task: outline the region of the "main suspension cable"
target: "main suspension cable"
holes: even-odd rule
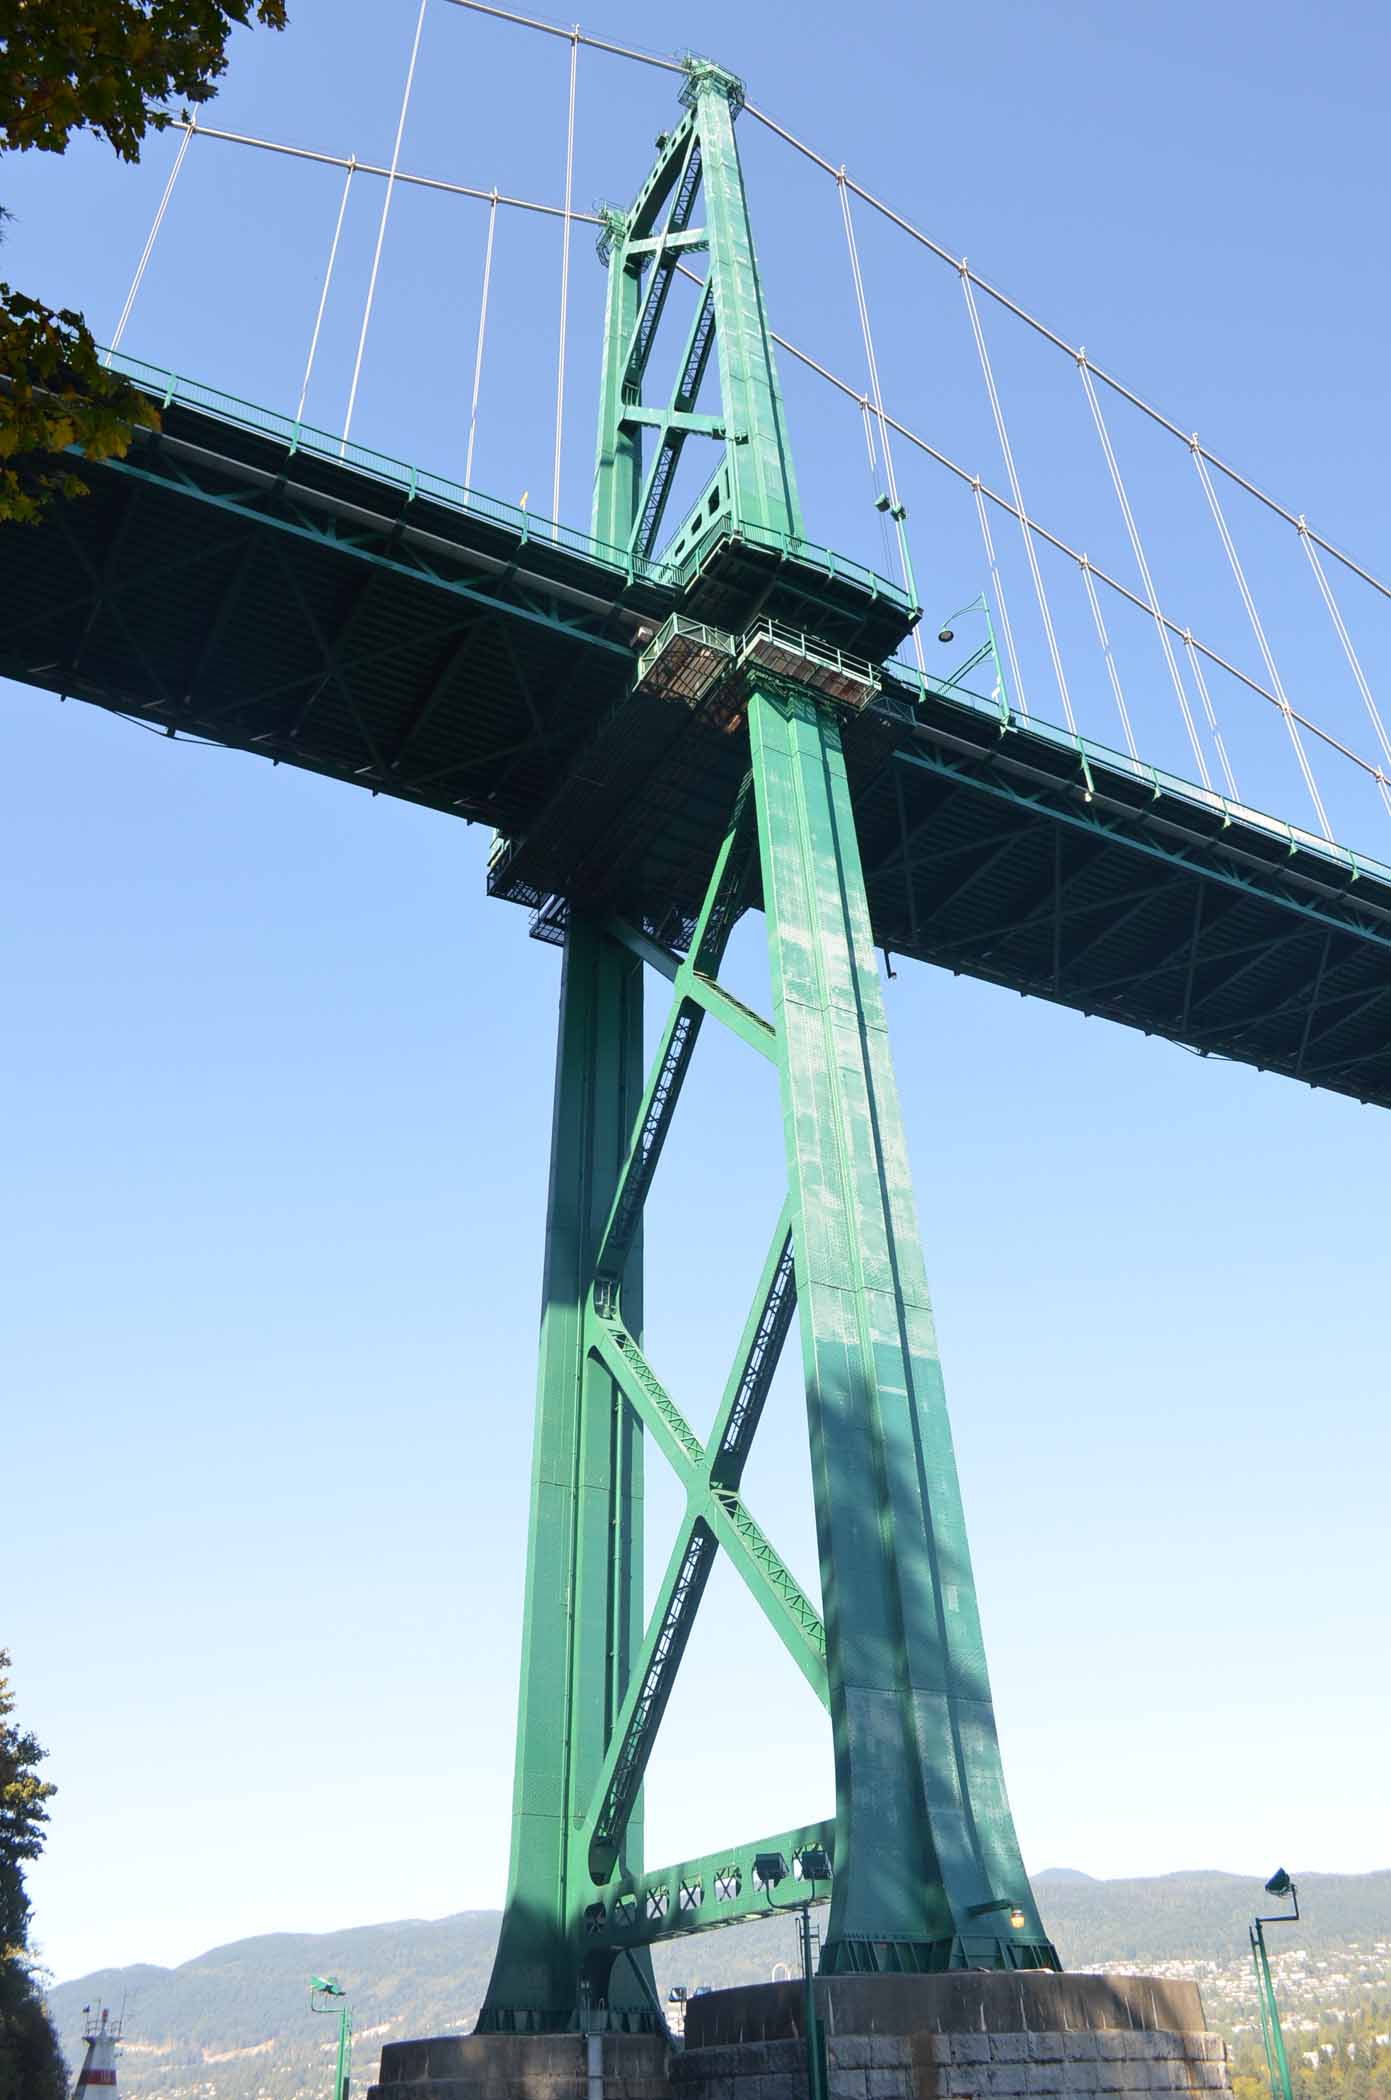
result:
[[[842,181],[852,194],[932,255],[967,276],[974,287],[1074,361],[1082,352],[1057,332],[849,174],[843,166],[814,149],[747,97],[742,107],[750,117],[838,183]],[[553,37],[576,38],[582,45],[678,76],[686,70],[681,61],[631,47],[481,0],[448,0],[452,5]],[[1221,457],[1203,447],[1203,457],[1212,466],[1387,599],[1391,601],[1391,584],[1372,573]],[[1188,447],[1191,434],[1099,364],[1089,365],[1095,378]]]
[[[984,484],[982,480],[887,410],[884,416],[891,430],[975,492],[983,510],[983,499],[1025,524],[1030,531],[1080,568],[1083,558],[1080,552],[1037,520],[1018,510],[1009,498]],[[1093,577],[1155,623],[1167,648],[1169,635],[1183,641],[1185,629],[1095,562],[1089,563]],[[860,408],[864,397],[853,385],[777,331],[769,329],[770,340]],[[1276,694],[1195,635],[1193,645],[1203,658],[1273,706],[1281,706]],[[1292,706],[1293,719],[1302,728],[1374,778],[1383,779],[1383,770]],[[1204,783],[1212,792],[1209,776]]]
[[[421,0],[419,8],[383,202],[354,365],[339,457],[345,456],[354,412],[357,393],[402,142],[410,101],[428,0]]]
[[[391,168],[356,158],[200,125],[197,136],[318,164],[346,169],[351,165],[356,173],[382,179],[393,179]],[[565,218],[563,206],[503,193],[496,189],[470,185],[397,169],[393,181],[491,204],[495,197],[499,205],[555,218]],[[572,209],[569,215],[573,222],[598,226],[598,214]],[[451,0],[451,4],[462,4],[462,0]],[[175,128],[191,129],[186,124]]]
[[[114,352],[118,349],[147,268],[196,124],[196,113],[188,121],[138,263],[122,310],[103,360],[108,367]]]
[[[853,194],[932,255],[964,275],[974,287],[1072,360],[1080,360],[1085,353],[1065,338],[884,201],[831,160],[807,144],[748,99],[743,106],[748,115],[837,182],[843,181]],[[1204,460],[1390,601],[1391,584],[1361,566],[1355,558],[1319,533],[1227,461],[1205,447],[1199,447]],[[1089,361],[1089,369],[1096,379],[1184,445],[1191,448],[1192,438],[1179,424],[1095,361]],[[458,0],[458,4],[473,4],[473,0]]]
[[[973,491],[985,546],[1020,715],[1029,716],[1004,588],[988,522],[987,502],[1014,517],[1021,526],[1081,568],[1086,557],[1004,495],[986,485],[983,480],[934,445],[884,406],[883,425]],[[332,165],[361,174],[413,184],[489,204],[491,218],[499,207],[512,208],[597,226],[598,214],[574,209],[567,214],[563,206],[509,195],[498,191],[383,167],[358,159],[190,123],[182,123],[181,155],[194,128],[201,136],[323,165]],[[1391,748],[1359,664],[1354,672],[1388,763],[1373,763],[1308,717],[1199,638],[1191,636],[1191,649],[1268,703],[1282,709],[1289,705],[1289,720],[1376,780],[1391,814],[1391,795],[1388,791],[1388,774],[1391,770]],[[1196,737],[1196,730],[1171,653],[1170,635],[1189,644],[1187,631],[1161,610],[1149,581],[1149,602],[1105,570],[1087,560],[1088,574],[1152,620],[1160,635],[1195,750],[1195,757],[1203,783],[1211,793],[1211,782]],[[769,329],[769,336],[778,348],[811,371],[853,404],[858,414],[866,419],[869,405],[863,392],[776,330]],[[1318,575],[1323,576],[1313,549],[1317,546],[1352,569],[1358,576],[1391,599],[1391,590],[1324,540],[1305,524],[1301,536]],[[1107,376],[1085,359],[1085,353],[1076,353],[1104,448],[1110,453],[1109,438],[1089,381],[1092,376],[1103,379]],[[527,18],[482,5],[482,0],[450,0],[450,4],[467,6],[527,23]],[[578,41],[625,56],[642,56],[582,35]],[[1230,472],[1222,463],[1204,450],[1201,457],[1223,472]],[[682,263],[677,268],[695,284],[703,282]],[[971,283],[995,296],[991,288],[971,272]],[[1138,552],[1142,577],[1148,576],[1142,548]],[[1129,508],[1122,484],[1117,492],[1125,512]],[[859,196],[863,194],[847,176],[847,187]],[[1342,621],[1335,607],[1329,607],[1337,627]],[[652,60],[673,73],[682,68]],[[553,33],[570,38],[572,31],[556,29]],[[939,252],[958,267],[944,249]],[[1351,650],[1350,640],[1344,643],[1345,653]],[[1355,660],[1355,652],[1348,657],[1351,665]]]
[[[681,74],[687,70],[680,61],[583,33],[578,26],[566,27],[479,0],[450,0],[450,4],[549,35],[571,39],[590,48],[627,59],[668,73]]]

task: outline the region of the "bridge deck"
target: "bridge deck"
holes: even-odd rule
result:
[[[515,841],[499,887],[537,908],[542,933],[557,926],[566,895],[628,915],[677,944],[705,880],[747,749],[739,723],[633,689],[639,655],[673,610],[732,629],[769,614],[877,662],[901,642],[911,619],[901,592],[812,545],[724,539],[697,549],[679,571],[641,563],[514,509],[208,394],[160,385],[164,430],[138,441],[127,460],[83,468],[92,492],[35,527],[0,530],[0,675],[495,827]],[[886,948],[1381,1104],[1391,1103],[1391,871],[1031,720],[1003,720],[988,701],[890,670],[845,734],[877,941]]]

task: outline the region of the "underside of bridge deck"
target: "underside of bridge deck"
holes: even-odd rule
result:
[[[508,841],[495,891],[531,907],[542,937],[558,934],[570,899],[625,915],[677,952],[683,948],[749,753],[742,717],[704,696],[653,692],[638,664],[673,613],[713,626],[735,600],[790,629],[807,630],[874,669],[874,694],[848,718],[844,740],[878,945],[1384,1106],[1391,1102],[1391,873],[1290,827],[966,693],[879,663],[908,630],[903,594],[814,548],[725,537],[684,574],[629,559],[478,495],[467,498],[358,454],[342,458],[177,399],[125,460],[83,469],[91,491],[34,526],[0,532],[0,675],[203,739],[492,826]]]

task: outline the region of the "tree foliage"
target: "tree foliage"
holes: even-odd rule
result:
[[[24,1884],[24,1867],[41,1854],[47,1833],[48,1803],[57,1789],[39,1775],[45,1751],[34,1736],[13,1722],[14,1699],[9,1680],[10,1656],[0,1648],[0,2100],[65,2100],[66,2071],[57,2039],[36,1983],[28,1952],[29,1904]]]
[[[148,128],[162,129],[172,120],[171,99],[197,104],[210,100],[227,63],[226,43],[233,28],[257,21],[279,29],[286,23],[285,0],[0,0],[0,141],[6,149],[64,152],[75,131],[94,130],[125,160],[136,161]]]
[[[0,0],[0,151],[64,152],[76,132],[89,131],[104,139],[123,160],[136,161],[148,131],[162,129],[175,119],[171,101],[201,104],[212,97],[227,63],[226,44],[233,28],[257,21],[276,29],[286,25],[286,0]],[[52,500],[81,494],[86,485],[66,449],[75,446],[90,460],[124,456],[136,427],[159,427],[154,407],[128,381],[102,366],[82,314],[68,309],[52,309],[0,282],[0,519],[33,524]]]
[[[78,312],[52,309],[0,282],[0,362],[9,376],[0,417],[0,518],[33,524],[51,497],[84,494],[85,484],[68,447],[77,444],[88,461],[126,454],[134,427],[158,428],[159,414],[143,394],[101,366],[93,340]]]

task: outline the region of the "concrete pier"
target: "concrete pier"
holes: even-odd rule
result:
[[[1147,2094],[1217,2100],[1230,2091],[1226,2044],[1206,2027],[1200,1992],[1193,1983],[1142,1977],[955,1971],[936,1975],[855,1975],[818,1979],[816,1993],[824,2046],[827,2100],[1132,2100]],[[369,2100],[807,2100],[804,1986],[790,1981],[711,1993],[689,2001],[684,2048],[636,2035],[477,2035],[387,2044]]]

